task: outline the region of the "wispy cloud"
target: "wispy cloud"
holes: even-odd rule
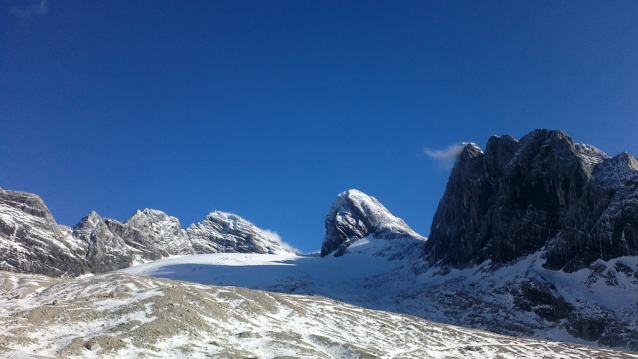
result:
[[[39,3],[32,4],[25,7],[12,7],[12,11],[15,16],[22,18],[29,18],[42,16],[48,12],[48,0],[40,0]]]
[[[283,241],[281,237],[277,232],[266,229],[262,230],[262,234],[269,239],[277,243],[287,250],[294,252],[300,252],[299,250],[293,247],[289,244]]]
[[[463,148],[463,144],[453,144],[444,149],[440,150],[434,150],[427,147],[424,148],[424,153],[431,158],[437,161],[442,166],[446,168],[452,168],[458,156]]]

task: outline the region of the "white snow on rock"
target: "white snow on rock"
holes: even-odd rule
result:
[[[614,358],[638,358],[638,354],[578,345],[507,336],[432,322],[406,315],[362,308],[323,297],[272,293],[236,287],[220,287],[115,273],[76,279],[55,279],[42,276],[0,272],[0,356],[8,358],[52,357],[75,358],[125,358],[141,357],[164,358],[373,358],[519,358],[523,357],[546,358],[564,357],[575,358],[597,357]]]
[[[387,252],[385,256],[403,257],[410,254],[404,251],[413,247],[421,247],[425,242],[426,238],[416,233],[401,219],[396,217],[375,198],[355,189],[341,192],[334,201],[325,219],[326,234],[321,249],[321,255],[326,256],[332,253],[336,256],[344,255],[348,248],[361,239],[370,236],[379,239],[401,242],[395,249],[401,248],[402,252]],[[413,248],[415,253],[420,251]]]

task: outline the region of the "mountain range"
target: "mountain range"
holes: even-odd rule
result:
[[[0,189],[0,269],[10,272],[44,274],[64,283],[87,283],[86,274],[127,282],[139,280],[105,274],[112,271],[200,283],[206,286],[236,286],[272,292],[322,296],[372,310],[407,314],[436,322],[497,333],[637,351],[638,343],[638,161],[626,152],[612,158],[591,145],[577,143],[563,131],[536,130],[517,140],[507,135],[490,137],[484,151],[474,143],[463,144],[433,220],[429,238],[417,234],[404,221],[392,215],[377,199],[354,189],[338,194],[325,219],[326,234],[319,253],[299,254],[241,217],[223,212],[212,212],[201,222],[183,229],[178,219],[156,210],[143,209],[123,223],[91,212],[73,228],[58,225],[40,197],[27,193]],[[41,308],[39,296],[46,284],[22,296],[8,295],[3,308]],[[340,348],[349,357],[412,357],[387,350],[376,354],[367,349]],[[477,357],[517,354],[469,350],[466,356]],[[302,347],[319,350],[304,330],[299,339]],[[342,340],[321,346],[335,348],[345,344],[355,328],[348,328]],[[13,283],[23,281],[27,274],[5,274]],[[92,334],[84,332],[77,335],[88,343]],[[66,349],[70,346],[57,338],[54,344]],[[338,352],[327,351],[327,357],[339,357]],[[352,322],[365,326],[360,317]],[[622,352],[619,357],[638,357]],[[335,304],[345,312],[346,304]],[[265,357],[282,357],[269,352]],[[169,281],[156,286],[170,287]]]
[[[128,267],[134,264],[155,260],[172,255],[201,254],[222,252],[257,253],[276,253],[292,251],[275,239],[270,238],[260,229],[237,215],[216,211],[207,215],[203,221],[183,229],[179,220],[160,211],[151,209],[138,210],[123,223],[116,220],[102,217],[93,211],[82,218],[74,228],[57,224],[43,200],[35,194],[0,189],[0,270],[28,273],[36,273],[53,276],[76,276],[88,273],[98,274]]]

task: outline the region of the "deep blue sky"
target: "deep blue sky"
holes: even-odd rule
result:
[[[562,129],[578,141],[592,144],[613,156],[625,150],[638,155],[638,1],[622,1],[132,1],[2,1],[0,13],[0,188],[34,192],[42,196],[59,223],[72,226],[90,211],[124,221],[138,208],[157,208],[179,218],[185,228],[215,209],[239,214],[259,226],[279,232],[284,240],[304,251],[319,250],[324,233],[323,220],[336,194],[355,187],[378,198],[388,209],[426,237],[450,171],[424,153],[424,149],[440,150],[458,142],[474,142],[483,148],[490,134],[510,134],[518,138],[536,128]]]

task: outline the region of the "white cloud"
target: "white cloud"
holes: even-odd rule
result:
[[[439,162],[439,164],[446,168],[452,168],[458,156],[461,152],[463,148],[463,144],[454,144],[444,149],[440,150],[433,150],[427,147],[424,148],[424,153],[431,158]]]
[[[12,11],[14,15],[23,18],[30,18],[36,16],[42,16],[48,12],[48,0],[40,0],[39,4],[32,4],[25,7],[24,8],[14,7]]]
[[[299,250],[293,247],[289,244],[283,241],[281,237],[277,232],[266,229],[261,231],[264,236],[272,241],[277,243],[287,250],[294,252],[300,252]]]

